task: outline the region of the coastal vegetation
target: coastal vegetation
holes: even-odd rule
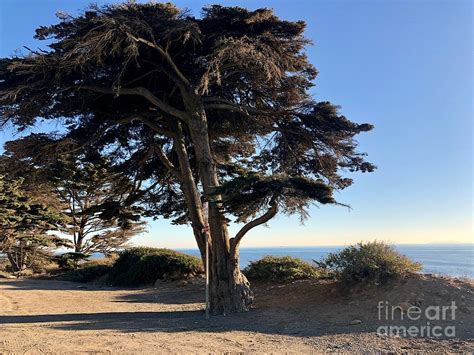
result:
[[[315,204],[340,205],[334,193],[353,185],[353,179],[347,173],[372,172],[375,168],[358,149],[356,136],[373,128],[371,124],[353,122],[339,112],[339,107],[327,101],[316,101],[310,90],[318,73],[304,50],[311,42],[304,34],[306,23],[281,19],[269,8],[253,10],[215,5],[205,7],[198,18],[170,3],[126,3],[90,7],[77,16],[58,12],[58,23],[37,28],[35,38],[47,43],[43,48],[0,59],[0,127],[12,126],[23,132],[38,122],[54,123],[59,131],[31,134],[6,144],[2,171],[25,164],[45,173],[49,185],[59,181],[59,192],[66,193],[62,202],[73,201],[63,212],[71,220],[66,227],[73,232],[75,252],[87,253],[96,248],[94,235],[120,249],[142,217],[171,219],[173,224],[188,224],[204,260],[206,243],[210,246],[210,306],[212,314],[225,314],[250,310],[254,296],[248,281],[239,266],[239,246],[252,229],[270,222],[278,213],[308,218],[308,207]],[[231,220],[243,225],[233,237],[227,226]],[[99,231],[83,236],[95,226],[108,228],[105,235]],[[144,258],[154,265],[157,257],[148,256]],[[85,197],[92,203],[81,207]],[[208,221],[204,212],[205,202],[208,206]]]
[[[162,279],[169,280],[177,280],[191,278],[204,272],[203,267],[200,259],[190,255],[167,249],[160,249],[154,248],[140,247],[126,250],[121,252],[110,271],[109,277],[109,281],[112,285],[119,286],[131,286],[152,285],[158,280]]]
[[[110,169],[107,161],[91,154],[77,156],[66,154],[52,159],[49,155],[36,154],[35,147],[49,142],[45,135],[33,135],[27,138],[9,142],[5,146],[7,152],[0,157],[0,172],[7,181],[22,180],[21,188],[23,192],[40,197],[43,204],[55,211],[62,223],[60,230],[62,236],[68,238],[71,250],[58,260],[64,268],[77,267],[79,261],[87,259],[93,252],[108,255],[123,248],[132,237],[144,231],[145,223],[141,218],[143,207],[136,204],[124,204],[125,200],[132,199],[134,186],[129,180]],[[34,154],[35,158],[31,158],[27,154]]]
[[[394,250],[393,246],[387,243],[379,241],[360,243],[343,248],[341,251],[327,255],[322,261],[315,261],[316,264],[331,274],[344,283],[351,284],[358,282],[373,282],[379,284],[384,284],[389,280],[395,278],[402,278],[414,273],[419,272],[422,268],[421,264],[413,261]]]
[[[70,281],[83,283],[94,282],[103,277],[107,278],[112,268],[112,263],[105,259],[105,262],[101,260],[100,262],[93,261],[85,263],[76,268],[65,273],[59,275],[58,279],[66,281]]]
[[[374,241],[346,247],[337,252],[330,253],[321,260],[310,262],[289,256],[265,256],[261,259],[252,261],[243,269],[243,273],[250,281],[263,282],[290,283],[299,280],[337,280],[340,285],[350,287],[356,284],[384,284],[392,280],[406,278],[420,271],[422,265],[397,252],[392,245],[384,242]],[[124,287],[147,286],[154,285],[158,280],[171,281],[201,279],[204,269],[200,258],[173,250],[147,247],[134,247],[122,250],[118,253],[99,259],[88,261],[83,260],[76,265],[63,266],[66,259],[71,262],[78,262],[66,253],[49,259],[57,263],[56,268],[49,263],[47,268],[36,268],[37,272],[63,280],[81,282],[88,282],[100,280],[104,284]]]
[[[294,258],[289,256],[282,257],[266,256],[259,260],[253,261],[242,271],[250,280],[255,280],[279,282],[285,282],[303,279],[319,279],[327,274],[325,270],[298,258]]]
[[[265,1],[194,0],[97,0],[83,1],[49,0],[0,1],[0,354],[275,354],[430,354],[474,353],[474,248],[470,210],[472,139],[472,3],[468,1]]]

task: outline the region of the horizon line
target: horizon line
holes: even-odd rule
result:
[[[298,248],[331,247],[345,247],[358,244],[357,242],[352,244],[347,244],[341,245],[343,244],[323,245],[290,245],[284,246],[280,245],[268,246],[250,246],[240,247],[240,249],[256,249],[279,248]],[[428,245],[472,245],[474,248],[474,241],[469,242],[438,242],[416,243],[388,243],[391,245],[405,245],[409,246]],[[177,250],[182,249],[194,249],[198,250],[198,246],[192,247],[180,247],[172,248]],[[173,249],[170,247],[163,247],[163,249]],[[140,247],[138,244],[136,247]],[[161,248],[160,246],[156,248]]]

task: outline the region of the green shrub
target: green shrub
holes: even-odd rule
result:
[[[60,279],[65,281],[82,282],[84,283],[93,281],[103,276],[108,274],[112,268],[110,265],[98,264],[94,264],[90,265],[86,265],[81,268],[74,270],[69,271],[60,277]]]
[[[199,258],[182,253],[167,249],[138,247],[125,250],[119,256],[111,270],[109,280],[113,286],[135,286],[152,284],[158,279],[169,279],[173,280],[187,278],[203,272],[202,262]]]
[[[347,247],[336,253],[331,253],[321,261],[315,262],[319,265],[335,275],[339,280],[349,283],[368,281],[378,284],[382,284],[392,278],[400,278],[421,270],[422,265],[412,261],[394,250],[393,246],[383,242],[376,241],[372,242],[362,243]]]
[[[89,255],[83,253],[77,252],[67,252],[56,257],[55,260],[57,262],[58,266],[61,270],[72,270],[78,268],[80,262],[88,259]]]
[[[322,270],[300,259],[287,256],[283,257],[266,256],[261,259],[256,261],[252,261],[243,271],[247,278],[255,280],[273,281],[282,282],[304,279],[315,279],[323,276]]]

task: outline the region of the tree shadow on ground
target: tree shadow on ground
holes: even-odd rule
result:
[[[195,310],[191,311],[149,312],[118,312],[96,313],[64,314],[24,315],[0,316],[0,324],[41,324],[45,328],[50,327],[56,329],[73,331],[96,330],[110,330],[126,332],[181,332],[186,331],[209,332],[244,331],[293,336],[315,336],[329,334],[371,332],[376,330],[372,327],[363,327],[355,328],[351,326],[324,324],[324,321],[318,325],[305,326],[304,322],[299,322],[283,317],[276,317],[256,310],[243,314],[234,314],[230,316],[214,316],[207,320],[203,310]]]
[[[204,294],[204,289],[201,283],[181,287],[179,283],[162,283],[156,288],[132,289],[132,292],[124,292],[128,289],[104,288],[104,290],[119,292],[107,302],[163,305],[175,309],[159,311],[154,310],[133,312],[127,311],[121,311],[94,313],[48,314],[26,315],[0,315],[0,325],[14,324],[37,325],[42,327],[73,331],[80,330],[109,330],[123,332],[181,332],[185,331],[208,332],[242,331],[299,336],[312,336],[333,333],[354,332],[355,328],[348,327],[347,322],[335,321],[328,318],[314,315],[315,309],[311,312],[304,312],[264,306],[265,300],[250,312],[223,316],[212,316],[210,320],[206,320],[203,308]],[[71,290],[84,292],[91,291],[102,291],[96,286],[90,285],[85,289],[76,287],[83,285],[70,282],[36,282],[32,279],[23,281],[1,282],[2,290]],[[359,327],[359,332],[372,331],[365,327]],[[84,295],[85,300],[90,296]]]
[[[2,280],[1,285],[3,290],[26,291],[40,290],[55,291],[109,291],[125,292],[130,291],[132,292],[118,296],[114,302],[141,303],[185,304],[192,303],[203,303],[205,298],[204,293],[204,284],[194,284],[189,287],[184,287],[178,282],[160,282],[157,287],[132,287],[128,288],[122,287],[113,287],[102,284],[91,284],[66,281],[52,280],[37,280],[20,279],[16,280]],[[179,292],[179,297],[176,296]]]
[[[228,316],[214,316],[206,320],[204,310],[180,310],[178,311],[144,312],[115,312],[64,314],[22,315],[0,316],[0,325],[15,324],[26,324],[31,327],[36,324],[43,329],[49,328],[68,331],[97,331],[106,330],[127,333],[150,332],[178,333],[183,332],[194,332],[215,333],[241,331],[255,333],[300,337],[310,337],[330,335],[348,334],[352,335],[364,333],[377,334],[377,329],[382,323],[375,321],[354,325],[339,321],[335,322],[330,319],[307,319],[300,314],[295,317],[287,312],[273,312],[254,310],[247,313],[235,314]],[[472,339],[472,335],[467,328],[457,334],[456,339],[465,340]],[[395,326],[403,325],[403,323],[391,323]],[[431,326],[443,324],[441,323],[433,322]],[[426,325],[421,322],[418,326]],[[407,325],[414,326],[414,322]],[[445,338],[442,334],[441,339]]]
[[[118,296],[114,302],[137,303],[147,304],[150,303],[175,304],[181,304],[204,303],[205,297],[205,290],[204,285],[194,285],[191,287],[183,287],[175,283],[164,283],[154,288],[141,289],[140,292],[131,293]],[[179,293],[179,297],[177,297],[177,293]]]
[[[67,281],[53,280],[35,279],[18,279],[16,280],[1,280],[1,285],[3,290],[13,290],[17,291],[20,290],[30,291],[35,290],[46,290],[51,291],[55,290],[60,291],[107,291],[119,290],[121,289],[107,286],[91,284],[80,283]]]
[[[41,325],[42,327],[73,331],[80,330],[107,330],[123,332],[161,332],[176,333],[189,331],[206,332],[242,331],[303,337],[337,334],[346,334],[375,333],[380,325],[384,325],[388,322],[378,319],[376,304],[380,300],[389,300],[393,305],[406,299],[407,292],[415,287],[423,289],[427,298],[426,305],[443,304],[448,301],[426,291],[440,292],[434,288],[439,286],[441,291],[445,291],[446,287],[451,285],[442,285],[430,279],[410,281],[413,287],[409,289],[405,282],[386,288],[374,287],[355,291],[343,297],[327,295],[323,285],[308,282],[284,285],[255,285],[256,297],[256,308],[249,312],[224,316],[214,316],[206,321],[201,304],[204,298],[202,285],[196,284],[181,287],[176,283],[164,283],[159,288],[137,289],[127,293],[122,289],[116,289],[121,292],[113,296],[108,302],[155,304],[150,311],[131,312],[127,310],[110,312],[94,313],[20,315],[0,315],[0,325],[15,324]],[[28,280],[23,282],[13,281],[2,281],[0,285],[17,290],[77,290],[77,284],[69,282],[57,282],[39,283]],[[470,313],[460,312],[456,318],[456,331],[458,338],[465,339],[472,338],[472,317]],[[463,286],[457,293],[450,289],[450,298],[457,296],[459,302],[464,298],[468,305],[472,305],[472,292]],[[404,325],[426,325],[426,319],[416,323],[410,322]],[[156,308],[160,304],[167,305],[162,311]],[[98,291],[98,287],[92,287],[90,291]],[[351,325],[356,318],[361,321]],[[105,288],[110,291],[115,289]]]

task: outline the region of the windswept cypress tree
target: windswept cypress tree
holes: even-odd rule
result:
[[[135,235],[144,231],[145,222],[141,221],[141,216],[143,209],[137,202],[141,195],[136,191],[139,180],[134,183],[121,173],[113,170],[110,163],[99,155],[95,154],[65,154],[57,156],[53,153],[45,151],[50,145],[55,143],[47,135],[35,134],[25,138],[5,143],[6,152],[0,157],[0,173],[16,178],[26,177],[30,190],[44,190],[43,195],[49,194],[49,201],[45,201],[62,213],[65,223],[62,233],[70,237],[74,251],[79,256],[86,257],[91,254],[97,252],[107,255],[120,249]]]
[[[71,245],[67,240],[57,236],[48,232],[61,230],[64,225],[64,220],[62,215],[41,202],[40,196],[32,197],[25,193],[22,179],[12,180],[7,179],[3,176],[0,176],[0,252],[5,253],[10,261],[12,271],[16,272],[20,272],[27,267],[31,266],[36,260],[48,257],[51,250],[61,246],[66,247]]]
[[[343,170],[369,172],[375,168],[356,149],[355,135],[372,129],[371,125],[354,123],[338,113],[337,107],[328,102],[316,102],[309,93],[317,72],[303,51],[310,42],[303,34],[305,23],[281,20],[269,9],[248,10],[237,7],[212,6],[204,8],[199,19],[169,3],[127,4],[88,8],[80,17],[61,14],[59,24],[37,28],[36,39],[52,41],[48,49],[0,60],[0,119],[21,129],[33,125],[38,118],[63,122],[67,133],[55,137],[55,151],[59,153],[83,148],[99,152],[127,174],[138,174],[145,179],[147,212],[150,216],[161,216],[191,225],[198,246],[203,254],[205,242],[202,195],[209,201],[209,219],[211,239],[211,307],[214,314],[248,310],[253,297],[247,281],[239,269],[239,243],[252,228],[267,222],[279,212],[305,216],[310,203],[336,204],[332,191],[349,187],[353,180],[342,175]],[[227,226],[231,216],[246,224],[234,237],[230,236]]]

